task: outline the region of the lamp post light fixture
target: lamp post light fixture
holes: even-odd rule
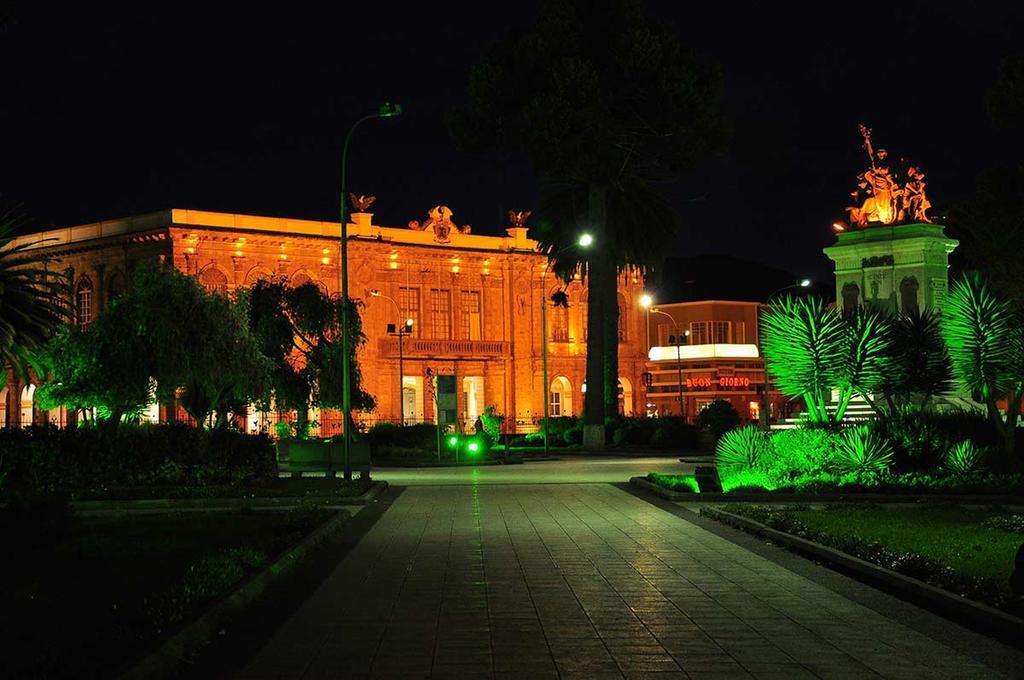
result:
[[[546,277],[552,261],[557,255],[575,247],[586,249],[594,243],[594,237],[588,233],[583,233],[578,238],[576,243],[564,247],[548,256],[541,278],[542,300],[542,355],[543,377],[543,419],[542,428],[544,453],[549,454],[549,431],[550,391],[548,368],[547,302],[548,298],[546,287]]]
[[[368,114],[355,121],[349,129],[344,142],[341,161],[340,220],[339,286],[342,310],[342,395],[344,474],[346,480],[351,480],[351,443],[352,439],[351,404],[351,367],[348,359],[350,348],[348,332],[349,326],[348,266],[347,191],[347,155],[353,133],[359,125],[365,121],[376,118],[391,118],[401,114],[402,110],[400,105],[389,103],[383,103],[376,113]]]
[[[403,379],[404,375],[403,364],[403,336],[410,335],[413,329],[414,321],[412,318],[408,318],[403,324],[388,324],[388,331],[393,332],[389,329],[394,327],[398,337],[398,352],[399,356],[398,369],[398,408],[400,416],[400,425],[405,426],[404,415],[404,405],[403,394],[404,384]],[[395,307],[398,314],[397,318],[401,318],[401,310],[399,305],[395,299],[384,294],[379,290],[375,289],[369,291],[370,296],[375,297],[380,297],[389,300]]]
[[[649,313],[653,313],[660,314],[667,317],[672,322],[675,332],[675,340],[677,364],[677,397],[680,417],[685,419],[684,403],[683,396],[683,372],[681,360],[681,342],[683,335],[680,331],[678,322],[673,316],[664,311],[652,306],[653,300],[652,296],[646,293],[641,296],[640,301],[641,306]],[[649,344],[649,315],[648,317],[648,346]],[[685,336],[689,337],[689,332],[687,329]]]
[[[764,355],[762,337],[761,313],[759,309],[757,316],[757,336],[758,350],[763,366],[763,382],[759,414],[759,422],[762,428],[766,431],[770,429],[769,410],[770,406],[769,397],[770,380],[767,365],[767,360]],[[772,299],[779,293],[796,288],[809,288],[812,284],[811,278],[803,278],[797,282],[779,288],[771,293],[766,299],[765,305],[770,304]]]

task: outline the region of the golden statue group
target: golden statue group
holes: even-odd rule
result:
[[[888,154],[885,149],[874,150],[871,141],[871,130],[861,124],[860,129],[871,164],[870,168],[858,176],[858,189],[851,193],[855,205],[847,208],[851,224],[862,227],[878,224],[891,225],[915,222],[930,223],[927,212],[931,205],[925,194],[924,174],[918,168],[908,165],[902,180],[889,167]]]

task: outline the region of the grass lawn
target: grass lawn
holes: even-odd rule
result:
[[[1003,513],[987,509],[952,506],[933,506],[908,508],[876,507],[845,507],[822,510],[805,510],[793,512],[793,516],[810,529],[838,537],[856,538],[881,544],[894,552],[915,553],[938,561],[959,573],[997,583],[1001,589],[1008,589],[1017,549],[1024,541],[1024,535],[982,526],[984,520]]]
[[[177,514],[73,519],[69,533],[43,546],[6,547],[0,559],[0,629],[4,630],[5,653],[0,656],[0,677],[69,677],[82,678],[107,676],[169,629],[174,629],[216,595],[227,591],[233,583],[221,584],[219,592],[184,598],[182,594],[189,566],[232,548],[250,548],[265,562],[330,516],[327,512],[308,509],[291,513],[257,513]]]
[[[754,506],[728,506],[727,511],[757,520],[773,528],[807,538],[962,595],[981,600],[1020,614],[1024,601],[1011,592],[1009,582],[1013,571],[1016,552],[1024,541],[1024,533],[990,526],[989,522],[1009,519],[1013,513],[1005,509],[970,507],[951,505],[902,506],[841,505],[822,508]],[[1008,523],[1021,527],[1020,517]]]

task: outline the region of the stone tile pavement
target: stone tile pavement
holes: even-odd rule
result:
[[[239,675],[246,678],[400,677],[635,678],[982,678],[1001,677],[997,671],[898,621],[870,609],[702,528],[607,484],[415,487],[406,489],[308,601],[285,623]],[[1006,655],[1023,655],[1004,647]]]

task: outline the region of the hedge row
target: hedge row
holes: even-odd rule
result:
[[[265,435],[249,435],[229,430],[205,430],[182,424],[122,426],[113,432],[96,428],[60,429],[45,427],[0,431],[0,492],[4,495],[83,489],[161,486],[204,486],[228,484],[254,484],[270,481],[277,476],[276,456],[272,440]]]

